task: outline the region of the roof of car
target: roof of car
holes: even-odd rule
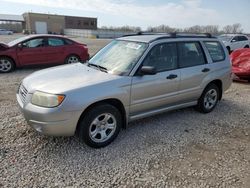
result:
[[[155,40],[177,38],[216,38],[209,34],[193,34],[187,33],[189,34],[179,33],[169,33],[171,34],[165,33],[142,33],[138,32],[140,33],[128,35],[118,38],[118,40],[125,40],[138,42],[142,42],[149,43],[155,41]]]
[[[47,34],[32,34],[27,36],[31,38],[36,37],[58,37],[67,38],[65,36],[61,35]]]

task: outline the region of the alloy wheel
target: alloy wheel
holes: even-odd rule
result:
[[[11,64],[10,60],[6,59],[0,59],[0,71],[2,72],[6,72],[10,71],[12,67],[12,62]]]
[[[98,143],[107,141],[108,139],[112,137],[115,132],[117,124],[115,117],[112,114],[108,113],[103,113],[95,118],[92,122],[89,128],[89,135],[90,137],[93,141]]]
[[[209,89],[204,98],[204,107],[209,110],[210,109],[212,109],[216,104],[218,96],[217,91],[214,89]]]

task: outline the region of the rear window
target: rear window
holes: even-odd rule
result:
[[[225,58],[225,54],[223,49],[220,43],[215,41],[213,42],[204,42],[206,47],[208,50],[211,57],[213,61],[214,62],[223,61]]]

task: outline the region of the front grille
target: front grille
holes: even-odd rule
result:
[[[26,97],[28,92],[26,88],[22,85],[20,85],[19,92],[20,99],[21,99],[23,103],[25,103]]]

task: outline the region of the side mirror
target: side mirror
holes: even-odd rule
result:
[[[22,43],[19,43],[18,46],[18,48],[22,49],[23,47]]]
[[[142,66],[140,72],[142,75],[155,75],[157,73],[155,67],[151,66]]]

